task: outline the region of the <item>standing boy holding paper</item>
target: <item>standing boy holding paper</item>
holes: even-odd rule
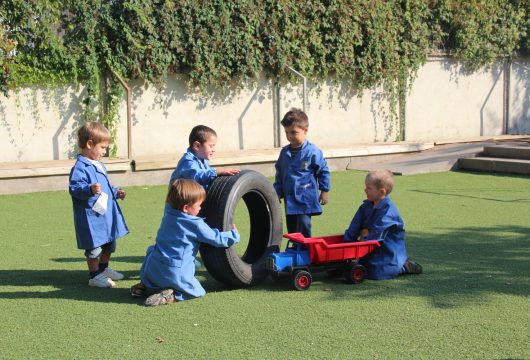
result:
[[[128,235],[128,229],[117,201],[125,198],[126,192],[111,185],[106,169],[100,159],[106,152],[110,142],[110,133],[104,126],[96,122],[89,122],[81,127],[78,131],[78,144],[81,150],[76,162],[70,173],[69,184],[69,191],[73,202],[74,220],[78,249],[84,249],[90,276],[88,285],[98,287],[111,287],[115,285],[114,281],[123,279],[124,275],[112,269],[108,265],[111,255],[116,250],[116,239]]]

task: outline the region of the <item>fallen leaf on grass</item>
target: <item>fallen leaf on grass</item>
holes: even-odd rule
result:
[[[159,336],[154,339],[159,343],[163,343],[165,340],[163,337]]]

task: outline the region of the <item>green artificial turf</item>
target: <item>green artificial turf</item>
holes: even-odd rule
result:
[[[138,274],[147,246],[153,243],[162,213],[166,187],[130,187],[122,208],[131,233],[120,241],[111,266],[128,277],[112,289],[88,288],[86,266],[82,251],[76,249],[71,201],[67,192],[35,193],[0,197],[0,359],[157,359],[161,358],[196,359],[530,359],[530,341],[530,182],[529,178],[450,172],[396,178],[396,186],[391,196],[405,221],[408,256],[424,265],[424,274],[385,281],[366,281],[359,285],[350,285],[322,274],[315,274],[313,286],[306,292],[293,291],[268,279],[260,285],[246,289],[228,289],[210,277],[203,267],[196,274],[208,292],[204,298],[153,308],[142,307],[142,301],[129,297],[129,287],[138,281]],[[363,172],[337,172],[332,174],[332,191],[323,215],[313,219],[313,235],[329,235],[343,232],[363,198]],[[248,234],[248,214],[241,202],[235,221],[242,234]]]

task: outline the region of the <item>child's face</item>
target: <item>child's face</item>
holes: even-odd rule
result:
[[[285,133],[288,141],[293,148],[297,148],[302,146],[305,140],[308,129],[306,127],[305,129],[295,125],[290,125],[292,126],[288,126],[284,127]]]
[[[82,149],[81,154],[89,159],[97,161],[98,160],[105,155],[109,146],[109,141],[102,141],[96,144],[94,144],[92,140],[89,140],[86,145],[86,147]]]
[[[188,214],[188,215],[197,216],[199,213],[201,209],[201,205],[203,201],[203,199],[200,200],[196,202],[191,205],[185,205],[182,211]]]
[[[386,190],[384,188],[380,189],[377,189],[374,183],[370,181],[366,180],[365,181],[365,190],[364,190],[367,197],[367,200],[372,202],[376,205],[384,198],[386,194]]]
[[[215,150],[217,139],[216,135],[212,135],[202,144],[201,144],[197,141],[194,143],[193,148],[197,156],[201,159],[211,160],[216,150]]]

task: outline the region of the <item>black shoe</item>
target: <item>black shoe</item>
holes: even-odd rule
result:
[[[421,265],[415,262],[408,260],[407,259],[403,267],[404,269],[403,275],[404,274],[421,274],[423,270]]]

